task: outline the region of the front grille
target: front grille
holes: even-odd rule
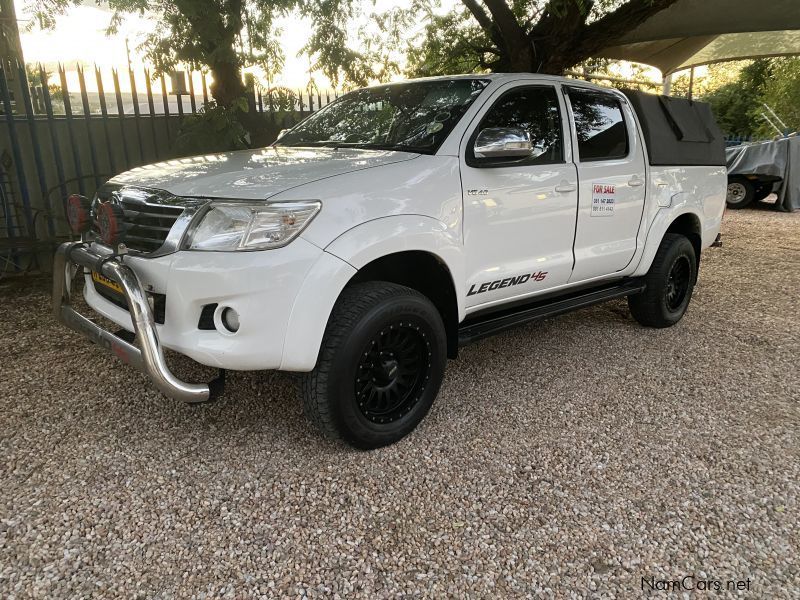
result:
[[[127,247],[144,252],[152,252],[159,249],[165,241],[173,225],[182,212],[184,208],[149,204],[144,206],[138,203],[129,202],[123,199],[121,203],[125,217],[126,231],[125,240]]]
[[[151,253],[161,248],[175,222],[185,209],[181,207],[137,201],[127,199],[123,196],[116,198],[124,212],[125,243],[130,249],[146,253]],[[93,231],[99,234],[99,228],[96,219],[93,224]]]

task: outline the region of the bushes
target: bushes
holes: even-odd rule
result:
[[[197,114],[187,115],[184,119],[177,138],[172,149],[174,155],[181,156],[215,153],[268,145],[275,140],[279,131],[296,123],[301,116],[295,110],[296,96],[289,90],[282,88],[274,88],[266,92],[262,99],[265,113],[257,112],[244,96],[227,108],[212,101],[200,108]]]
[[[187,155],[206,154],[241,149],[249,147],[250,137],[243,124],[243,120],[248,112],[248,104],[245,98],[241,98],[230,107],[221,106],[212,101],[200,109],[197,114],[189,115],[184,119],[178,136],[175,142],[174,149],[178,155]]]

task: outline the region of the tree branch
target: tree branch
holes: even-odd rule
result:
[[[463,3],[494,43],[499,47],[503,47],[503,37],[497,26],[491,18],[479,4],[476,0],[462,0]]]
[[[609,45],[652,16],[674,4],[678,0],[630,0],[617,9],[594,22],[586,27],[579,46],[589,54],[596,52]]]
[[[478,3],[476,0],[462,0],[463,3],[484,30],[490,32],[493,27],[493,22],[489,16]]]
[[[500,54],[499,50],[495,47],[475,45],[467,41],[464,42],[469,46],[469,48],[476,53],[486,53],[495,55],[499,56]]]
[[[553,38],[562,38],[568,35],[574,36],[576,32],[585,27],[585,23],[594,5],[594,0],[585,0],[581,2],[574,0],[563,4],[563,8],[558,8],[552,0],[543,8],[541,17],[530,30],[529,35],[532,39]]]
[[[491,15],[500,35],[501,40],[495,40],[499,48],[505,51],[503,65],[511,71],[526,71],[530,70],[533,48],[524,28],[520,24],[510,7],[505,0],[483,0]]]
[[[505,39],[511,41],[517,41],[523,38],[525,34],[516,17],[507,3],[503,0],[484,0],[484,2]]]

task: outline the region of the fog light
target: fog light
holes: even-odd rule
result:
[[[225,328],[229,331],[233,333],[237,332],[240,326],[239,317],[238,313],[232,308],[227,307],[223,309],[221,316],[221,320]]]
[[[104,243],[110,246],[114,246],[124,241],[125,233],[123,223],[124,213],[120,205],[109,202],[99,203],[96,211],[100,236]]]

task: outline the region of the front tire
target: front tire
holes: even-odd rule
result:
[[[415,290],[387,282],[366,282],[347,286],[335,304],[324,335],[317,363],[313,371],[303,376],[301,387],[306,415],[329,437],[341,440],[359,449],[373,449],[394,443],[412,431],[428,412],[438,392],[444,373],[446,361],[446,334],[440,314],[430,300]]]
[[[677,323],[684,315],[689,305],[697,275],[697,264],[695,250],[689,239],[682,235],[669,233],[664,236],[650,269],[645,277],[646,289],[642,292],[628,297],[629,307],[634,318],[642,325],[657,328],[669,327]]]

